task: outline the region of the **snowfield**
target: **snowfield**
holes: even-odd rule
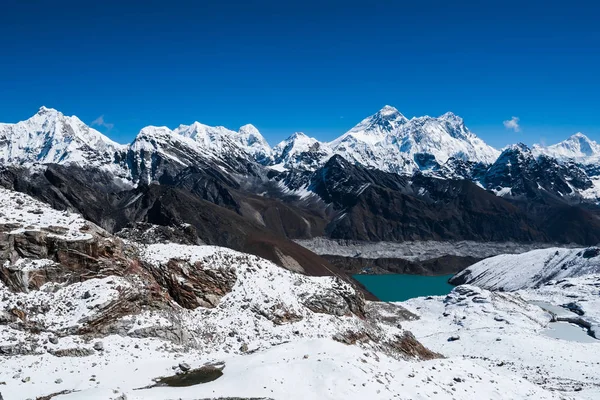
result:
[[[547,391],[517,376],[492,372],[467,359],[441,359],[419,362],[401,362],[389,357],[325,339],[299,340],[245,356],[234,356],[224,353],[205,355],[198,352],[164,352],[157,341],[110,337],[105,340],[106,351],[84,358],[60,359],[47,355],[12,358],[2,365],[3,370],[13,370],[20,377],[32,377],[27,384],[8,384],[5,399],[24,399],[43,393],[52,393],[73,389],[78,391],[53,398],[58,400],[105,399],[151,400],[182,399],[188,400],[223,397],[290,399],[382,399],[517,399],[524,398],[547,399],[568,399],[559,394]],[[194,367],[217,361],[225,365],[222,377],[212,382],[186,387],[157,387],[149,389],[135,390],[150,385],[154,377],[173,374],[173,367],[184,360]],[[61,383],[54,383],[58,379],[62,379]]]
[[[517,255],[501,255],[478,262],[455,276],[451,282],[467,284],[456,287],[447,297],[415,298],[401,304],[421,317],[419,321],[410,321],[404,324],[426,346],[450,357],[461,356],[472,359],[483,367],[498,370],[511,371],[547,389],[570,392],[578,398],[600,399],[600,377],[595,372],[600,364],[600,255],[599,248],[575,249],[553,248],[532,251]],[[448,338],[459,338],[452,342]]]
[[[51,208],[47,205],[24,194],[8,190],[0,187],[0,223],[9,226],[14,226],[9,233],[16,233],[28,231],[38,231],[43,230],[48,231],[51,236],[72,240],[83,240],[91,238],[90,234],[84,232],[84,231],[96,226],[85,220],[78,214],[65,211],[58,211]]]
[[[557,293],[529,289],[513,293],[492,292],[470,285],[458,286],[448,297],[416,298],[400,304],[422,317],[417,321],[410,321],[404,324],[424,345],[453,359],[457,358],[468,359],[483,368],[502,375],[512,375],[536,384],[545,389],[577,398],[590,400],[600,398],[600,377],[595,372],[600,364],[600,341],[592,339],[584,342],[554,338],[550,333],[556,323],[551,323],[553,316],[539,307],[529,302],[535,300],[549,303],[562,304],[563,300],[556,297]],[[587,297],[585,291],[578,296]],[[570,326],[575,331],[581,328]]]

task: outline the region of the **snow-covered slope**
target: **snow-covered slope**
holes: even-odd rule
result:
[[[448,356],[450,360],[458,358],[471,360],[483,370],[490,370],[500,375],[513,376],[512,388],[526,388],[525,382],[535,384],[537,388],[544,388],[566,399],[580,399],[595,400],[600,398],[600,377],[594,372],[600,362],[600,341],[588,336],[585,330],[574,325],[563,322],[553,323],[554,316],[532,302],[552,303],[572,316],[579,317],[557,305],[577,299],[590,300],[590,309],[597,305],[597,288],[589,284],[598,280],[598,275],[580,284],[574,281],[584,278],[570,278],[558,286],[544,286],[539,289],[527,289],[512,293],[490,291],[469,285],[458,286],[448,296],[422,297],[399,303],[420,316],[419,320],[404,323],[425,345]],[[538,394],[521,392],[512,396],[516,399],[537,398]],[[563,286],[571,288],[563,291],[564,295],[576,297],[556,296]]]
[[[543,154],[563,161],[566,160],[573,160],[585,162],[589,159],[596,159],[600,158],[600,144],[590,139],[585,135],[581,133],[576,133],[567,139],[556,144],[548,146],[534,145],[532,149],[535,155]]]
[[[35,115],[27,120],[12,124],[0,123],[0,163],[7,164],[25,165],[51,163],[74,163],[84,166],[95,166],[100,167],[108,165],[114,162],[116,152],[124,150],[125,146],[116,143],[97,131],[84,124],[81,120],[74,116],[66,116],[54,109],[41,107]]]
[[[549,281],[600,273],[600,249],[593,247],[575,249],[553,248],[534,250],[526,253],[513,255],[500,255],[483,260],[469,267],[452,278],[454,284],[467,283],[493,290],[503,289],[508,291],[536,287],[544,284]]]
[[[600,248],[592,247],[577,249],[552,248],[532,251],[517,255],[501,255],[478,262],[452,278],[451,283],[459,285],[446,297],[412,299],[401,304],[421,316],[420,323],[410,322],[406,324],[424,344],[435,350],[445,349],[446,354],[453,356],[461,355],[495,371],[502,370],[515,372],[529,381],[548,389],[571,394],[576,398],[594,400],[600,397],[600,380],[596,374],[590,373],[600,362],[600,299],[597,294],[600,283]]]
[[[58,211],[51,208],[46,204],[36,200],[24,194],[5,189],[0,186],[0,224],[10,227],[10,234],[35,231],[46,230],[51,232],[51,236],[58,237],[69,240],[84,240],[92,237],[87,233],[82,232],[94,224],[90,223],[77,214],[66,211]]]

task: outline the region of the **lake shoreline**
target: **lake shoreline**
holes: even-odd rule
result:
[[[433,276],[410,274],[356,274],[352,277],[382,301],[391,302],[399,302],[418,297],[422,297],[446,295],[455,287],[447,282],[454,274]]]
[[[402,258],[374,258],[352,257],[333,255],[322,255],[323,258],[347,274],[352,275],[369,275],[400,274],[424,276],[441,276],[455,274],[465,269],[481,260],[480,258],[465,256],[446,255],[439,257],[423,260],[409,260]]]

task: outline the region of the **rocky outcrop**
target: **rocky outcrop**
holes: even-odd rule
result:
[[[365,316],[365,300],[364,296],[360,291],[354,290],[350,290],[348,285],[343,284],[341,281],[337,281],[337,283],[330,292],[312,294],[303,300],[303,304],[313,312],[322,313],[338,316],[348,315],[352,313],[362,318]]]
[[[144,222],[138,222],[130,224],[116,233],[117,237],[145,244],[162,243],[175,243],[193,245],[201,245],[205,243],[198,238],[197,230],[190,224],[182,224],[178,226],[169,226],[157,225]]]
[[[89,238],[78,240],[65,239],[60,236],[61,229],[28,230],[12,232],[14,227],[0,225],[0,280],[13,291],[20,291],[37,290],[47,282],[64,283],[70,283],[112,275],[122,275],[131,262],[127,257],[123,242],[113,237],[93,224],[88,224],[83,231],[88,234]]]
[[[365,316],[367,320],[376,323],[380,323],[399,328],[404,321],[415,320],[419,318],[417,315],[409,311],[403,307],[396,304],[381,302],[367,302],[365,306]]]
[[[168,263],[157,266],[149,264],[146,265],[152,273],[156,281],[167,290],[172,299],[184,308],[193,309],[200,307],[213,308],[217,306],[221,297],[230,292],[236,281],[236,274],[234,268],[223,267],[217,270],[205,269],[201,263],[197,262],[193,264],[183,260],[171,259]]]
[[[327,222],[322,202],[297,204],[294,196],[283,195],[281,187],[273,183],[252,179],[244,181],[243,187],[233,177],[214,167],[185,169],[174,175],[165,175],[159,184],[140,184],[135,188],[118,186],[106,171],[52,164],[37,172],[12,167],[0,168],[0,186],[28,194],[60,210],[76,210],[86,219],[126,239],[139,240],[143,243],[172,242],[187,244],[206,244],[222,246],[266,258],[280,265],[298,269],[298,264],[305,274],[316,276],[344,275],[322,258],[293,242],[290,238],[322,235]]]
[[[388,344],[393,349],[409,358],[415,358],[423,360],[429,360],[443,357],[441,354],[431,351],[418,341],[412,333],[408,331],[406,331],[401,335],[396,336],[394,340]]]

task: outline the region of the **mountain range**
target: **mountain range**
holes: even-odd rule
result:
[[[272,148],[253,125],[244,125],[237,131],[195,123],[174,128],[148,126],[142,129],[129,145],[118,144],[73,116],[67,116],[56,110],[43,107],[30,119],[14,124],[0,124],[0,185],[27,193],[58,208],[76,211],[112,233],[142,236],[148,227],[190,227],[179,232],[168,230],[162,232],[177,242],[217,244],[264,257],[278,263],[298,267],[316,274],[327,274],[332,267],[327,261],[295,243],[294,240],[324,237],[329,239],[374,242],[424,240],[465,240],[493,242],[597,244],[600,240],[600,145],[579,133],[553,146],[514,144],[498,151],[467,129],[463,119],[449,112],[439,117],[405,117],[396,109],[387,105],[333,141],[325,143],[298,132]]]
[[[480,182],[484,181],[481,175],[482,169],[502,163],[516,151],[522,152],[524,158],[551,158],[563,165],[573,163],[585,169],[589,175],[590,166],[599,163],[600,145],[579,132],[559,144],[548,146],[534,145],[530,150],[526,145],[509,146],[501,152],[488,145],[465,126],[463,119],[450,112],[436,118],[427,116],[408,119],[392,106],[385,106],[376,113],[366,118],[344,134],[330,142],[321,142],[298,131],[274,147],[270,146],[254,125],[245,125],[234,131],[221,126],[213,127],[196,122],[173,129],[152,126],[144,127],[129,145],[118,144],[73,116],[69,117],[56,110],[43,107],[30,119],[14,124],[0,124],[0,160],[4,165],[69,164],[106,169],[134,184],[140,181],[158,181],[161,174],[171,168],[187,167],[209,163],[221,165],[224,170],[247,173],[247,162],[253,162],[279,172],[294,170],[313,171],[324,165],[335,154],[352,163],[383,171],[409,175],[420,172],[440,177],[467,178]],[[156,164],[159,157],[163,164]]]

